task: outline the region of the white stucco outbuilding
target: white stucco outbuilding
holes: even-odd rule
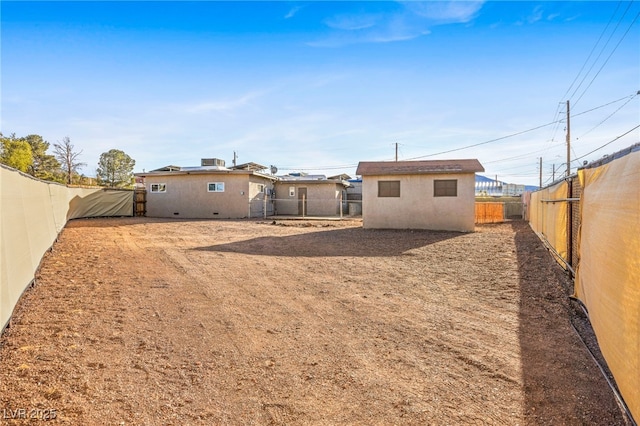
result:
[[[473,231],[475,226],[475,173],[485,171],[477,159],[456,160],[403,161],[385,162],[360,162],[356,173],[362,176],[362,206],[363,227],[368,228],[448,230],[467,232]]]

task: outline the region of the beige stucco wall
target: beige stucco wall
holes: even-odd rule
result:
[[[284,181],[275,183],[276,199],[276,214],[281,215],[298,215],[298,188],[307,188],[306,204],[307,205],[305,214],[309,216],[334,216],[339,215],[340,193],[345,190],[343,185],[333,182],[305,182]],[[295,187],[294,195],[290,196],[289,187]]]
[[[235,218],[258,217],[262,215],[263,204],[258,193],[258,184],[263,184],[267,187],[272,188],[271,180],[254,175],[235,173],[220,173],[216,174],[183,174],[156,176],[148,174],[145,179],[145,186],[147,190],[147,217],[204,218]],[[225,186],[224,192],[207,192],[207,186],[208,182],[224,182]],[[167,185],[166,193],[154,193],[150,192],[151,184],[163,183]]]
[[[470,174],[404,175],[363,176],[363,227],[368,228],[409,229],[420,229],[466,231],[473,231],[475,219],[475,174]],[[458,179],[457,197],[433,197],[434,179]],[[379,180],[400,180],[400,197],[378,197],[378,184]]]
[[[274,209],[274,202],[271,196],[267,196],[265,193],[264,188],[273,189],[273,184],[260,176],[250,175],[249,178],[249,198],[251,201],[251,217],[261,217],[265,215],[273,215]]]

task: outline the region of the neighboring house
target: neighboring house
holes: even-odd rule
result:
[[[309,175],[302,173],[294,173],[284,176],[278,176],[278,180],[275,184],[275,214],[280,215],[331,216],[339,215],[341,211],[345,212],[347,199],[346,188],[350,185],[340,176],[328,179],[323,175]]]
[[[362,214],[362,178],[357,178],[355,179],[349,179],[348,182],[351,185],[347,189],[347,198],[349,213],[349,215],[354,216],[358,216]]]
[[[360,162],[356,173],[362,176],[363,228],[421,229],[463,231],[473,231],[475,219],[475,173],[485,171],[477,159],[457,160],[406,161],[390,162]]]
[[[255,163],[249,163],[226,169],[224,160],[214,159],[202,159],[201,167],[191,167],[169,166],[148,172],[135,173],[137,181],[141,179],[147,191],[146,198],[146,214],[150,217],[211,218],[236,218],[259,217],[273,214],[273,202],[265,199],[265,195],[272,193],[275,177],[263,172],[266,168]]]

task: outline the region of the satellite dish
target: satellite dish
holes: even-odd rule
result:
[[[278,168],[276,166],[272,165],[270,167],[271,174],[275,174],[274,175],[278,172]]]

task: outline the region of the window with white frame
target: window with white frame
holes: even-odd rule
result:
[[[164,183],[154,183],[150,184],[150,192],[153,193],[165,193],[166,191],[166,184]]]
[[[294,197],[295,195],[295,188],[296,187],[293,186],[289,187],[289,195],[290,197]]]
[[[208,192],[224,192],[225,188],[224,182],[209,182],[207,185]]]

